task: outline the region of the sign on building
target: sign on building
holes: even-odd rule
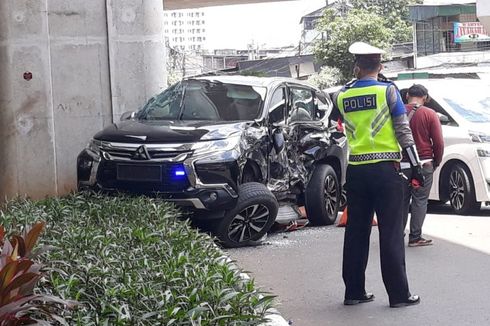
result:
[[[463,22],[465,23],[458,22],[454,22],[454,42],[457,43],[473,42],[490,41],[490,37],[483,25],[479,22]]]

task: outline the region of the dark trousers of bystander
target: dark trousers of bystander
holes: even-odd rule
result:
[[[428,199],[432,185],[434,168],[433,170],[432,164],[425,164],[422,171],[425,178],[424,186],[414,189],[408,184],[407,185],[404,190],[403,207],[404,228],[407,225],[409,212],[410,210],[410,226],[409,241],[416,241],[422,237],[422,228],[427,211]],[[402,171],[410,181],[412,173],[410,169],[403,169]]]
[[[380,162],[380,163],[357,165],[349,165],[347,171],[346,189],[347,193],[348,219],[344,237],[343,268],[342,274],[346,289],[345,294],[345,299],[353,299],[362,297],[366,293],[365,286],[365,272],[368,262],[371,225],[374,212],[376,212],[378,221],[382,277],[389,297],[390,305],[406,301],[410,294],[406,273],[405,258],[405,250],[403,232],[404,228],[401,205],[405,180],[400,176],[399,171],[394,162]]]

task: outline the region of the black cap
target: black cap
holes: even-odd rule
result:
[[[421,98],[425,96],[428,96],[428,91],[426,87],[420,84],[413,84],[408,90],[408,96],[413,97],[419,97]]]

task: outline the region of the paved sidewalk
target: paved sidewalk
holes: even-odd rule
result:
[[[490,325],[490,307],[488,301],[490,290],[490,239],[487,235],[490,229],[490,212],[477,217],[465,217],[446,215],[431,215],[427,217],[424,233],[434,237],[435,245],[421,248],[407,248],[407,271],[412,292],[421,296],[421,305],[399,309],[388,308],[387,296],[382,282],[379,264],[378,228],[372,228],[370,259],[367,271],[367,290],[376,293],[376,300],[371,303],[348,307],[342,305],[344,287],[341,277],[342,242],[344,229],[335,227],[308,228],[290,233],[274,234],[268,240],[269,244],[255,248],[247,248],[228,250],[229,255],[256,280],[258,285],[278,296],[279,310],[284,318],[299,326],[349,325],[378,326],[411,325],[446,326],[481,326]]]

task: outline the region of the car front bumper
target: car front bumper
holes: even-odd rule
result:
[[[195,209],[212,211],[229,209],[235,206],[238,197],[233,179],[236,172],[231,173],[230,170],[237,170],[232,162],[221,164],[222,171],[210,176],[208,169],[198,165],[197,170],[201,170],[206,181],[217,180],[215,183],[203,182],[196,172],[195,158],[190,157],[181,161],[154,161],[112,160],[96,154],[90,150],[85,149],[78,155],[77,162],[78,189],[94,189],[112,192],[125,192],[155,196],[174,203],[178,205]]]

